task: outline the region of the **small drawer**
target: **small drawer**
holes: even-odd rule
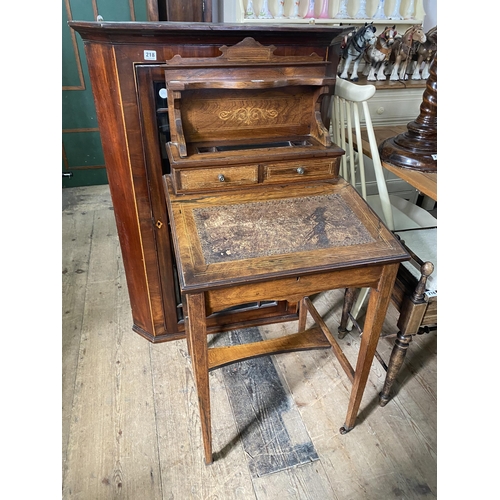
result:
[[[239,187],[258,183],[258,165],[251,165],[249,166],[206,168],[198,169],[195,168],[191,169],[174,170],[174,175],[177,187],[176,191],[180,191],[184,192],[189,191],[221,190],[233,187]]]
[[[263,182],[273,182],[308,181],[318,179],[326,179],[335,178],[338,174],[338,168],[339,158],[320,159],[316,160],[310,159],[299,162],[281,162],[273,164],[266,164],[264,167],[264,175]]]

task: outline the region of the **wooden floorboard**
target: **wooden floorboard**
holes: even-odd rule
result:
[[[260,477],[252,476],[226,387],[229,382],[219,369],[210,373],[214,445],[218,459],[210,466],[204,465],[197,401],[186,342],[178,341],[154,345],[133,332],[126,284],[108,186],[63,189],[63,222],[62,461],[62,490],[64,499],[231,499],[309,499],[313,500],[402,499],[437,498],[437,415],[436,332],[414,337],[404,366],[395,386],[396,396],[383,408],[378,406],[378,393],[382,387],[385,373],[377,361],[373,364],[356,427],[343,436],[339,431],[344,422],[351,383],[330,350],[323,350],[284,354],[272,357],[281,381],[291,395],[320,460]],[[333,291],[315,297],[314,304],[334,334],[340,317],[342,291]],[[359,336],[352,332],[339,342],[350,362],[354,364],[359,346]],[[271,338],[296,329],[294,322],[260,327],[262,337]],[[396,312],[390,307],[383,332],[396,334]],[[388,361],[394,338],[380,339],[378,352]]]

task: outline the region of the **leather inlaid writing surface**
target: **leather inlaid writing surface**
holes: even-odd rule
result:
[[[375,241],[368,231],[342,198],[336,193],[327,195],[264,201],[194,209],[193,214],[204,258],[206,264],[307,251],[344,246],[371,243]]]
[[[265,186],[226,192],[201,194],[175,194],[170,176],[164,178],[174,246],[176,253],[181,291],[193,290],[260,281],[282,277],[293,277],[328,270],[341,269],[408,260],[408,255],[397,240],[349,183],[341,178],[334,182],[322,182],[299,185]]]

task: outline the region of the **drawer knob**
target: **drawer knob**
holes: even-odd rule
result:
[[[225,178],[223,174],[219,174],[218,177],[219,181],[221,182],[225,182]]]
[[[298,167],[296,170],[298,174],[303,175],[305,173],[305,169],[302,167]]]

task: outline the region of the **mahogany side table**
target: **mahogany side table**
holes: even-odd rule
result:
[[[304,349],[331,348],[353,385],[344,424],[340,432],[345,433],[353,429],[400,262],[410,257],[397,240],[354,189],[342,179],[297,186],[291,185],[268,186],[232,192],[176,195],[169,175],[164,175],[164,183],[184,309],[187,320],[187,339],[197,390],[206,464],[212,463],[210,394],[208,374],[210,370],[247,358]],[[207,317],[218,311],[244,303],[262,300],[287,300],[299,302],[298,333],[280,338],[236,346],[207,348]],[[350,287],[371,287],[364,333],[354,370],[308,297],[322,291]],[[316,322],[312,328],[305,330],[307,312]]]

